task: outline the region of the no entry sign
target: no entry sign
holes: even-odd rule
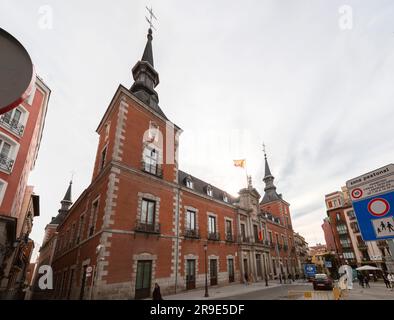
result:
[[[33,65],[28,53],[18,40],[4,30],[0,28],[0,115],[16,107],[30,95],[34,84],[35,76]]]

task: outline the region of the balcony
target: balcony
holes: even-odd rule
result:
[[[153,165],[146,162],[142,161],[141,166],[142,171],[158,177],[162,177],[163,175],[163,173],[161,165],[157,164]]]
[[[358,244],[358,248],[362,250],[368,249],[368,247],[366,243],[362,241],[359,241]]]
[[[11,172],[12,168],[13,168],[14,160],[9,158],[5,156],[0,154],[0,168],[8,172]]]
[[[208,240],[219,241],[220,239],[220,234],[217,232],[209,232],[208,235]]]
[[[135,231],[138,232],[148,233],[159,234],[160,232],[160,224],[158,223],[145,223],[138,221],[136,222]]]
[[[200,237],[200,233],[198,229],[185,229],[184,233],[184,237],[186,238],[190,238],[199,239]]]
[[[387,242],[383,240],[379,240],[378,242],[377,240],[377,245],[379,248],[383,248],[388,247],[388,246]]]
[[[228,242],[235,242],[235,239],[233,234],[231,233],[226,233],[226,238],[224,239]]]
[[[282,249],[282,245],[281,244],[277,244],[277,249],[280,250]]]
[[[245,235],[240,234],[239,237],[240,242],[243,243],[249,243],[251,242],[249,238],[250,237],[248,237]]]
[[[288,250],[288,245],[283,245],[283,250],[286,251]]]
[[[17,121],[11,119],[7,114],[3,114],[0,118],[0,124],[3,125],[3,126],[19,136],[22,136],[24,131],[24,129],[25,127]]]

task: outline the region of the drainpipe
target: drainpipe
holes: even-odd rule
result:
[[[177,292],[178,274],[179,254],[179,226],[180,200],[180,187],[177,187],[176,200],[176,245],[175,264],[175,295]]]

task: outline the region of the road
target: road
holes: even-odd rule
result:
[[[309,282],[305,284],[298,284],[284,285],[267,289],[255,291],[247,293],[231,296],[224,298],[218,299],[221,300],[280,300],[289,300],[289,292],[301,292],[301,293],[295,294],[293,298],[298,298],[302,297],[302,293],[302,292],[307,291],[313,291],[313,286]]]

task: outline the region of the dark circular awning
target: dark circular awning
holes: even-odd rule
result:
[[[31,59],[28,53],[21,43],[6,31],[0,28],[0,115],[14,108],[27,98],[31,92],[35,78],[35,73]]]

